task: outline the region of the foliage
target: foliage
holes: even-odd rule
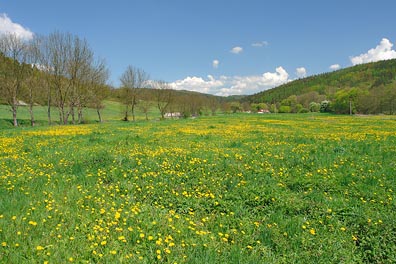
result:
[[[332,101],[336,113],[349,113],[349,92],[353,92],[356,96],[353,99],[354,110],[358,113],[369,114],[376,114],[381,113],[392,114],[395,112],[396,98],[396,59],[358,65],[333,72],[325,73],[293,81],[266,91],[242,98],[242,101],[247,101],[251,103],[278,103],[291,106],[292,112],[296,112],[290,104],[290,98],[297,96],[297,103],[302,104],[304,108],[309,108],[309,103],[314,102],[319,103],[325,100]],[[344,96],[341,94],[348,94]]]
[[[0,263],[63,263],[67,261],[79,263],[337,263],[392,263],[396,260],[394,224],[396,220],[394,184],[395,166],[394,162],[396,137],[393,117],[376,116],[366,117],[333,116],[320,114],[298,115],[257,115],[238,114],[232,115],[157,122],[118,122],[73,126],[62,126],[4,129],[0,136],[0,249]]]

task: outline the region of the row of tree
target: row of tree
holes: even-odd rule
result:
[[[68,33],[55,32],[46,37],[36,37],[28,42],[13,34],[4,34],[0,36],[0,94],[3,101],[9,105],[12,113],[14,126],[17,126],[17,111],[22,102],[28,104],[31,117],[31,124],[35,125],[33,107],[38,104],[48,105],[48,124],[52,123],[52,107],[58,108],[59,123],[64,124],[68,123],[71,117],[72,123],[81,122],[83,115],[83,107],[90,106],[96,108],[100,119],[100,110],[103,106],[102,102],[110,90],[106,83],[109,77],[109,71],[104,61],[94,57],[94,53],[85,40]]]
[[[48,36],[37,36],[29,41],[24,40],[13,34],[4,34],[0,36],[0,102],[8,105],[12,113],[14,127],[18,125],[17,117],[19,105],[27,104],[30,113],[31,125],[34,126],[35,122],[33,109],[35,105],[47,106],[48,124],[54,123],[54,107],[57,111],[59,124],[78,123],[83,122],[83,110],[87,107],[96,109],[99,121],[102,121],[101,110],[104,106],[103,101],[110,97],[119,101],[124,107],[122,120],[128,121],[136,119],[136,110],[142,111],[148,120],[148,113],[153,109],[157,109],[161,118],[165,118],[167,112],[179,117],[187,117],[192,115],[209,114],[214,114],[221,104],[220,97],[184,91],[178,91],[172,90],[170,85],[163,81],[153,81],[145,71],[129,65],[119,79],[121,87],[114,89],[107,84],[109,76],[109,70],[104,60],[95,58],[94,54],[87,41],[69,33],[54,32]],[[227,103],[223,102],[223,108],[228,108]]]

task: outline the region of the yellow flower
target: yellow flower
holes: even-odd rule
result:
[[[115,215],[115,219],[119,219],[121,216],[122,215],[118,212],[116,212]]]
[[[37,224],[37,222],[33,221],[31,221],[27,222],[31,225],[36,226]]]
[[[117,251],[116,250],[112,250],[111,249],[110,254],[115,255],[117,254]]]
[[[7,244],[6,242],[2,242],[1,244],[4,248],[5,246],[6,248]]]
[[[44,247],[40,246],[37,246],[36,249],[37,250],[39,251],[44,250]]]
[[[315,229],[313,228],[310,229],[310,234],[315,235],[316,233]]]

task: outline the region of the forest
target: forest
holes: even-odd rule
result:
[[[388,60],[358,65],[333,72],[325,73],[296,80],[268,90],[243,98],[242,102],[266,104],[272,111],[287,112],[299,112],[316,111],[333,112],[339,114],[395,114],[396,92],[396,59]]]

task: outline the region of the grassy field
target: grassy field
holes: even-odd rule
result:
[[[74,126],[30,127],[0,130],[0,263],[301,263],[396,263],[396,208],[395,204],[396,144],[396,117],[378,116],[360,117],[321,115],[245,115],[241,114],[193,119],[143,122],[112,122]]]
[[[105,107],[101,111],[102,117],[105,122],[120,121],[124,116],[124,107],[121,103],[114,101],[109,100],[104,102]],[[13,125],[12,118],[12,114],[9,106],[0,104],[0,129],[7,128],[11,128]],[[47,106],[34,106],[34,114],[37,126],[45,126],[48,124],[47,113]],[[19,106],[17,114],[18,122],[20,126],[30,126],[30,116],[29,111],[27,106]],[[96,110],[88,108],[84,108],[83,115],[84,123],[97,123],[99,119]],[[148,114],[148,118],[151,120],[160,119],[160,114],[154,103],[152,107]],[[53,123],[58,123],[59,119],[59,115],[57,107],[52,107],[51,114]],[[145,120],[145,115],[138,109],[134,112],[136,112],[136,119],[139,121]],[[132,119],[132,116],[129,117]]]

